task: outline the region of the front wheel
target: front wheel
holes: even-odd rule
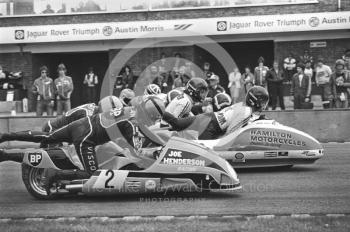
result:
[[[28,192],[34,197],[38,199],[46,199],[44,200],[56,198],[55,197],[55,195],[48,195],[44,187],[43,181],[43,177],[44,169],[40,168],[35,168],[23,163],[22,166],[22,179]]]

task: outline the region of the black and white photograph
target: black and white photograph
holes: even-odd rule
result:
[[[73,0],[0,0],[0,232],[40,231],[44,232],[129,231],[212,231],[279,232],[283,231],[350,232],[350,0]]]

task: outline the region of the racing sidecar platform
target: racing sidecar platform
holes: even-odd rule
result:
[[[306,133],[290,127],[282,125],[274,120],[268,120],[265,119],[252,122],[236,131],[216,140],[197,140],[197,143],[204,144],[218,153],[221,157],[225,159],[235,168],[268,167],[284,166],[289,167],[300,164],[312,164],[324,155],[324,150],[321,144],[314,138]]]
[[[209,148],[192,141],[177,137],[172,138],[157,152],[155,157],[143,157],[135,153],[129,152],[125,152],[108,157],[99,165],[100,169],[94,172],[90,179],[72,180],[59,179],[51,186],[49,194],[43,184],[43,174],[45,169],[54,169],[58,170],[73,169],[78,169],[81,164],[71,150],[65,150],[60,148],[53,151],[41,149],[27,149],[24,153],[22,167],[22,179],[29,193],[35,197],[41,199],[50,199],[55,196],[69,194],[100,195],[107,195],[158,192],[189,192],[228,191],[237,190],[242,188],[236,173],[230,164]],[[102,150],[101,156],[105,155]]]

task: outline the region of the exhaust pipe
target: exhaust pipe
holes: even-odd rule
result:
[[[83,186],[83,184],[68,184],[70,185],[66,185],[65,188],[67,190],[70,192],[82,192]]]

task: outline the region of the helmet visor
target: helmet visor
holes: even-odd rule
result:
[[[125,104],[126,105],[130,105],[131,98],[126,97],[124,98],[123,99],[123,100]]]

